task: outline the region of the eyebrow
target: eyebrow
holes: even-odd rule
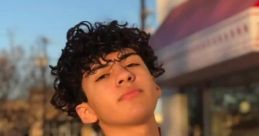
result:
[[[122,62],[120,61],[124,60],[133,55],[137,55],[137,53],[133,52],[131,53],[127,53],[122,55],[117,59],[111,60],[107,60],[107,63],[105,64],[101,64],[93,68],[91,71],[93,71],[93,73],[96,73],[94,72],[98,70],[106,67],[109,66],[110,61],[111,62],[117,61],[118,62]]]
[[[137,53],[133,52],[132,53],[128,53],[124,54],[121,56],[119,56],[119,60],[114,60],[119,62],[123,60],[124,60],[130,56],[135,55],[137,55]]]

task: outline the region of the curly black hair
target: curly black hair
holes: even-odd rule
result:
[[[164,70],[161,65],[157,64],[157,58],[155,55],[153,50],[149,44],[150,35],[142,31],[135,27],[127,27],[128,23],[120,24],[116,21],[112,21],[108,23],[97,22],[93,24],[87,21],[83,21],[68,30],[67,35],[67,40],[65,48],[64,48],[56,66],[50,66],[51,70],[51,74],[55,77],[54,86],[55,92],[51,100],[51,104],[55,106],[55,107],[68,113],[68,115],[78,118],[75,108],[77,105],[83,102],[87,102],[87,97],[84,93],[82,89],[81,83],[82,79],[84,73],[91,74],[91,67],[93,64],[100,63],[98,59],[103,58],[109,53],[117,51],[122,51],[127,48],[132,49],[141,57],[147,66],[151,74],[155,77],[157,77],[164,73]]]

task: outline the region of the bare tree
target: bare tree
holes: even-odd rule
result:
[[[46,47],[49,41],[46,37],[40,37],[36,44],[36,49],[32,47],[32,50],[25,49],[20,46],[14,45],[13,38],[10,37],[12,46],[11,46],[10,50],[4,50],[0,51],[0,100],[10,99],[14,99],[18,97],[25,97],[30,89],[38,86],[47,89],[49,85],[49,81],[48,83],[46,79],[50,79],[50,74],[47,73],[48,61],[48,57]]]
[[[10,86],[10,82],[12,79],[14,71],[14,65],[10,62],[8,54],[7,55],[5,51],[3,51],[1,52],[0,61],[0,67],[1,65],[0,70],[0,100],[5,99],[6,99],[8,95],[8,91],[11,85]]]
[[[26,84],[26,82],[28,83],[28,80],[26,81],[23,80],[28,76],[30,76],[31,75],[27,75],[32,72],[32,69],[30,67],[28,68],[24,68],[25,65],[29,66],[28,63],[24,55],[25,55],[23,49],[20,47],[16,47],[12,49],[12,53],[11,51],[0,51],[2,52],[0,56],[0,66],[1,64],[0,71],[0,99],[2,100],[10,98],[19,97],[25,89],[28,84]]]

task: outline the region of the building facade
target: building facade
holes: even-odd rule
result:
[[[193,0],[181,4],[171,11],[158,29],[151,38],[151,44],[164,65],[166,72],[158,81],[164,89],[164,115],[166,122],[164,122],[164,129],[165,135],[184,136],[190,135],[217,136],[222,136],[257,135],[259,131],[259,118],[255,115],[259,114],[259,54],[259,0],[230,0],[226,1],[222,0]]]

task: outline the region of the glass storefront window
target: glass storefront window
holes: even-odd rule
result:
[[[211,130],[213,136],[254,136],[258,135],[259,131],[259,84],[252,84],[248,85],[229,87],[215,87],[210,89],[211,93],[212,100],[211,111],[211,126],[212,132]]]

